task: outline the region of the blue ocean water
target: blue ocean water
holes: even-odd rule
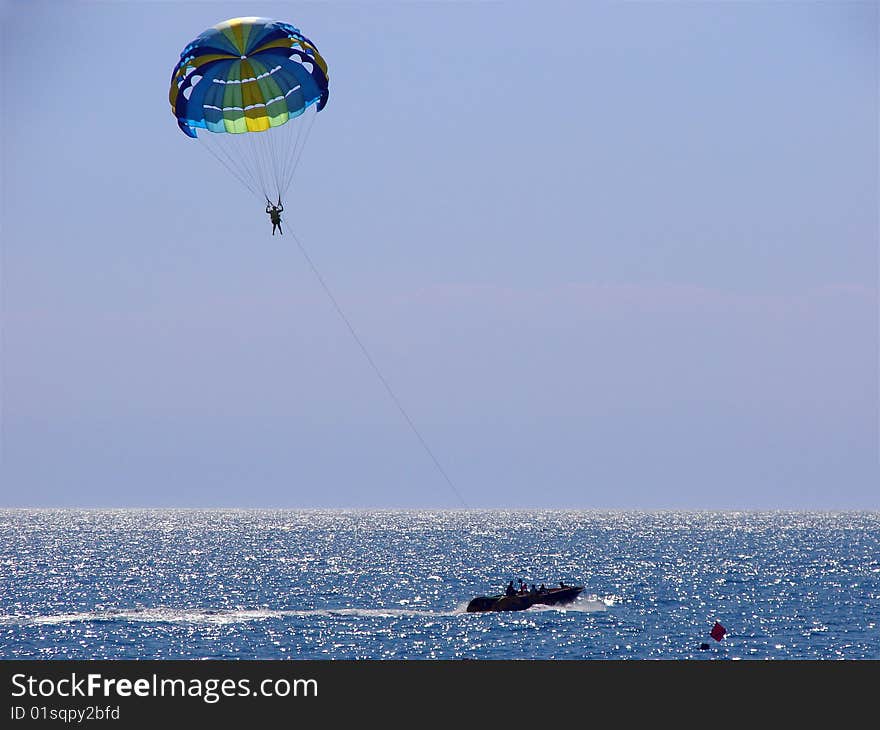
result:
[[[493,511],[4,510],[0,512],[0,659],[99,659],[880,659],[880,512],[832,513]],[[532,582],[585,584],[585,594],[571,606],[534,608],[522,612],[467,614],[464,609],[471,596],[500,592],[509,579]],[[716,619],[730,631],[720,643],[707,636]]]

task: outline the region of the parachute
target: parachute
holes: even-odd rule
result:
[[[189,137],[197,139],[243,184],[260,199],[280,202],[290,185],[315,116],[326,105],[328,98],[328,80],[327,65],[314,44],[292,25],[261,17],[243,17],[227,20],[206,30],[184,48],[172,74],[169,99],[180,129]]]

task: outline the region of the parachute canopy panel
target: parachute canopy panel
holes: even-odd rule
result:
[[[292,25],[260,17],[242,17],[225,21],[205,31],[185,47],[173,72],[169,95],[172,110],[182,131],[191,137],[196,137],[198,127],[216,133],[238,134],[264,131],[283,125],[313,105],[319,112],[328,100],[328,81],[327,66],[314,44]]]

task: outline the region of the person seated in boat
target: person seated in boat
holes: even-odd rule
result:
[[[564,589],[569,587],[562,581],[560,581],[560,588]]]
[[[535,585],[536,584],[531,584],[531,588],[530,592],[531,594],[535,594],[538,593],[537,589]]]
[[[541,593],[545,593],[547,589],[546,588],[544,583],[543,582],[540,586],[539,591]]]
[[[509,597],[516,595],[516,590],[514,587],[512,579],[508,584],[505,591],[505,595]]]

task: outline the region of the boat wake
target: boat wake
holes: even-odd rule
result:
[[[46,626],[76,623],[127,623],[223,625],[292,618],[326,617],[335,618],[437,618],[475,615],[466,613],[467,602],[464,602],[447,611],[406,608],[367,608],[353,607],[293,610],[247,609],[181,609],[162,607],[143,609],[75,612],[44,615],[0,615],[0,626]],[[564,606],[535,606],[528,610],[534,612],[603,612],[611,604],[595,596],[586,596]]]
[[[0,625],[29,626],[57,625],[75,623],[128,623],[221,625],[245,623],[268,620],[283,620],[287,618],[334,617],[372,618],[423,617],[434,618],[457,615],[457,611],[446,612],[395,608],[342,608],[293,610],[243,609],[220,610],[153,608],[153,609],[83,612],[31,616],[23,615],[0,615]]]
[[[563,605],[543,605],[537,604],[529,609],[531,611],[571,612],[572,611],[590,613],[607,611],[609,606],[613,605],[613,602],[607,600],[594,595],[580,595],[574,602]]]

